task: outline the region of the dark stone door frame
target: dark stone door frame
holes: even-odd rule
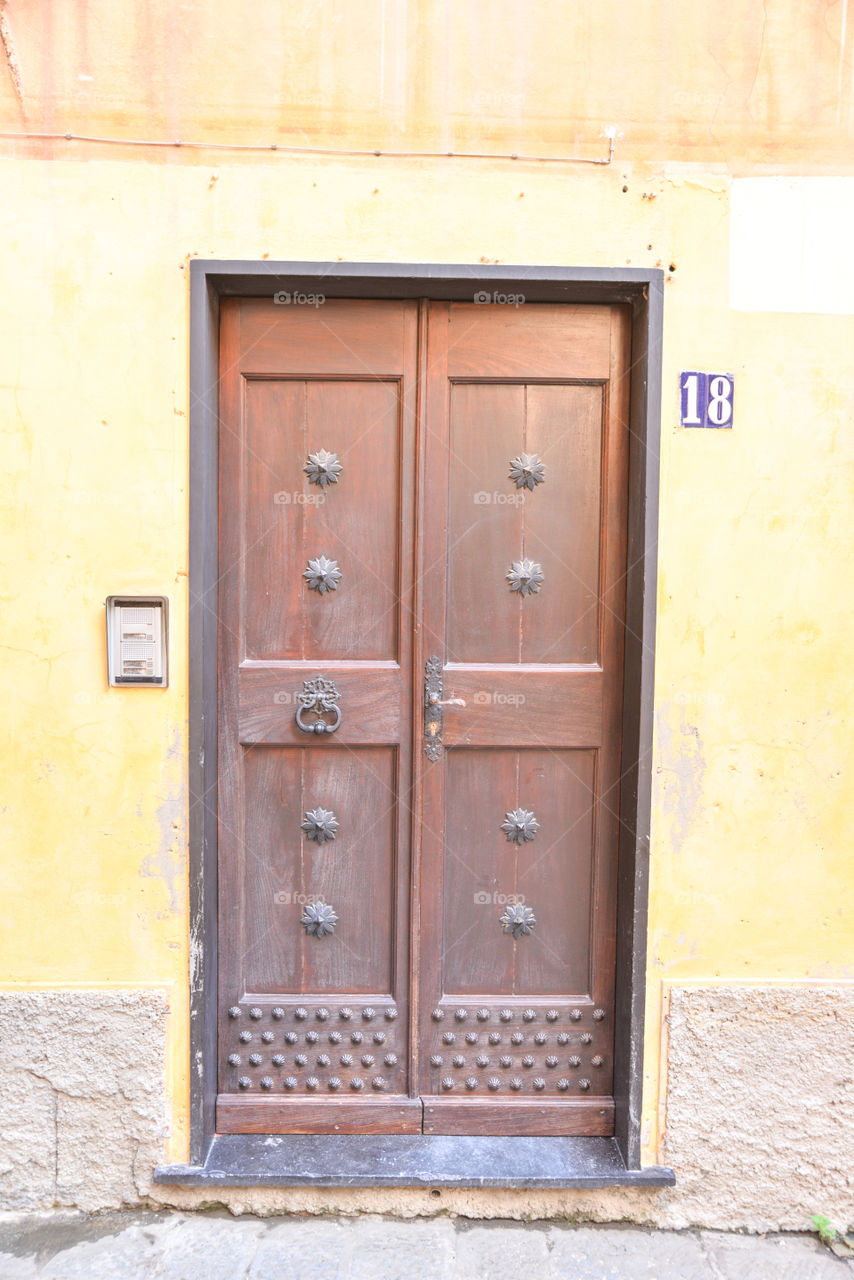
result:
[[[664,278],[661,270],[516,266],[214,261],[194,260],[190,269],[190,418],[189,700],[191,1040],[191,1163],[156,1170],[157,1181],[216,1184],[595,1186],[621,1184],[665,1185],[674,1181],[670,1169],[639,1167],[645,986],[658,512],[661,342]],[[216,876],[217,480],[219,299],[224,296],[271,296],[280,291],[362,298],[425,298],[471,302],[479,292],[523,295],[525,302],[626,303],[632,307],[627,603],[615,1029],[616,1138],[377,1138],[373,1154],[368,1138],[286,1135],[262,1151],[255,1136],[215,1137],[217,884]]]

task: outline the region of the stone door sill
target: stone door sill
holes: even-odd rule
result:
[[[251,1135],[217,1135],[212,1139],[204,1165],[174,1165],[157,1167],[154,1177],[156,1183],[210,1186],[390,1186],[567,1188],[571,1187],[642,1186],[658,1187],[675,1185],[673,1170],[658,1166],[635,1170],[627,1169],[614,1138],[598,1137],[503,1137],[398,1135]]]

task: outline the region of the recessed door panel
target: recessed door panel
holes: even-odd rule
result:
[[[451,748],[446,753],[446,812],[454,817],[445,830],[444,906],[441,987],[445,996],[541,997],[571,993],[586,994],[590,991],[590,955],[595,751]],[[535,923],[528,934],[508,938],[504,927],[513,906],[527,907]]]
[[[399,559],[400,381],[291,380],[247,378],[244,389],[246,494],[243,552],[245,567],[245,652],[248,659],[393,659],[397,656]],[[330,575],[305,578],[321,558],[334,564]],[[327,471],[309,461],[321,453],[332,456]]]
[[[447,659],[456,663],[594,663],[598,661],[603,394],[601,386],[452,382],[450,395]],[[535,576],[518,591],[508,590],[508,576],[527,561],[536,566]],[[537,459],[527,469],[524,460]]]
[[[246,825],[243,848],[244,980],[248,991],[355,993],[391,997],[394,978],[395,904],[394,900],[396,813],[394,795],[395,749],[387,747],[315,750],[264,746],[245,752]],[[334,946],[325,945],[301,923],[316,903],[329,904],[335,912]]]

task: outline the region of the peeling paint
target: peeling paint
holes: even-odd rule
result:
[[[703,794],[703,781],[706,769],[699,729],[688,721],[685,709],[681,707],[675,716],[671,705],[667,704],[656,711],[656,735],[658,762],[655,771],[659,778],[659,795],[662,815],[669,820],[670,847],[675,855],[679,855],[689,834]]]
[[[7,66],[17,100],[23,114],[25,114],[23,84],[20,64],[6,9],[7,0],[0,0],[0,39],[2,43]]]
[[[184,744],[176,727],[163,761],[163,797],[156,810],[156,818],[161,832],[157,849],[146,856],[140,867],[140,875],[154,878],[167,888],[169,896],[169,914],[175,915],[186,912],[187,894],[187,812]]]

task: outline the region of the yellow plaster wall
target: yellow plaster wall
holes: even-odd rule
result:
[[[619,127],[612,166],[162,150],[0,139],[0,261],[7,304],[0,319],[0,422],[2,426],[4,678],[9,713],[0,788],[5,821],[0,986],[163,987],[172,1001],[167,1073],[174,1122],[169,1158],[187,1154],[187,878],[186,869],[188,258],[207,257],[663,266],[667,272],[648,1011],[644,1128],[647,1159],[658,1158],[661,991],[667,984],[853,980],[849,924],[854,898],[851,846],[852,458],[854,317],[734,312],[729,305],[729,202],[733,174],[852,172],[851,28],[840,46],[842,0],[804,17],[795,1],[769,0],[760,47],[763,5],[734,0],[714,8],[725,36],[721,53],[708,6],[476,3],[259,5],[238,17],[221,5],[8,4],[3,9],[7,66],[0,65],[0,128],[143,137],[292,141],[302,145],[603,154],[602,123]],[[109,592],[164,592],[171,597],[171,687],[166,691],[107,690],[102,603]],[[692,433],[678,429],[677,375],[681,369],[730,369],[736,376],[736,429]]]

